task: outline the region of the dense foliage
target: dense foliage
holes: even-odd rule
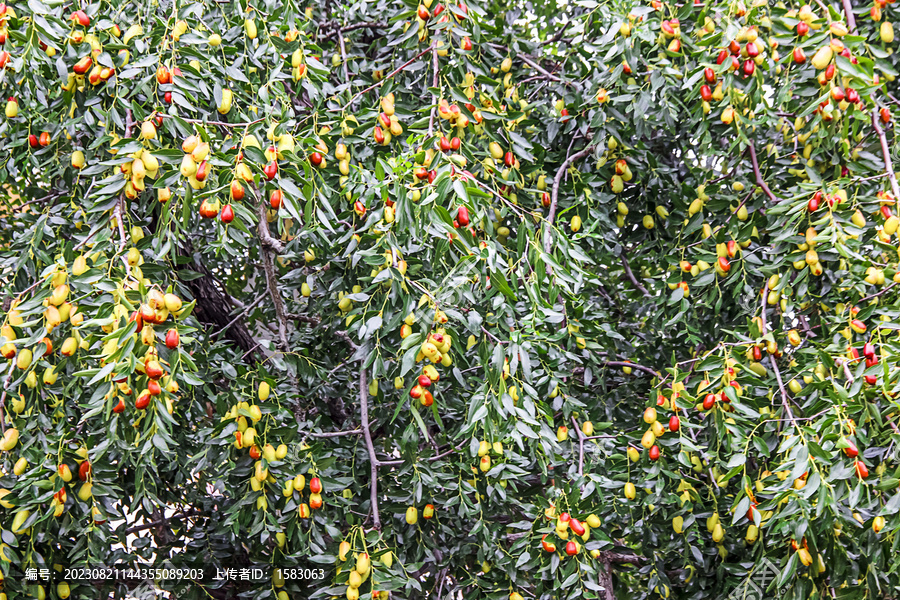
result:
[[[229,1],[67,4],[29,0],[0,6],[0,86],[8,100],[0,126],[0,298],[2,305],[0,568],[6,597],[92,598],[169,592],[176,598],[544,598],[723,598],[771,560],[779,576],[749,578],[781,598],[894,598],[900,595],[900,465],[898,212],[891,107],[897,100],[892,4],[724,2],[464,2],[242,3]],[[66,580],[68,566],[205,567],[203,582],[160,577]],[[262,581],[216,581],[215,569],[264,567]],[[26,569],[49,569],[51,581],[25,581]]]

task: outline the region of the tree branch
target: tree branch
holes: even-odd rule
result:
[[[124,534],[127,535],[135,533],[144,530],[167,524],[169,520],[201,515],[200,511],[192,509],[191,510],[179,512],[169,517],[167,517],[131,527],[125,530]]]
[[[433,44],[420,52],[396,69],[371,86],[368,87],[352,96],[349,102],[344,106],[339,109],[332,109],[332,112],[345,112],[353,103],[357,98],[373,90],[382,86],[388,80],[392,78],[408,66],[425,54],[431,51],[435,46]]]
[[[845,15],[847,20],[848,26],[848,30],[850,34],[855,34],[856,27],[855,18],[852,8],[851,0],[842,0],[842,4]]]
[[[660,377],[659,373],[651,368],[646,366],[630,362],[622,361],[607,361],[604,366],[613,367],[631,367],[638,370],[642,371],[652,376],[656,377]]]
[[[793,414],[787,392],[782,379],[781,374],[774,355],[769,355],[769,360],[775,374],[782,401],[782,405],[789,420],[793,424],[795,428],[799,430],[800,428]],[[762,292],[761,313],[762,334],[765,335],[767,330],[766,319],[767,294]]]
[[[764,180],[760,169],[755,148],[752,142],[749,145],[749,150],[756,182],[773,203],[777,203],[782,200],[773,193]]]
[[[285,251],[285,246],[282,242],[271,235],[268,225],[265,203],[263,201],[258,210],[259,221],[258,226],[259,238],[264,246],[278,254],[283,254]]]
[[[598,583],[604,590],[604,600],[616,600],[613,589],[612,566],[612,562],[609,556],[609,553],[602,552],[599,558],[600,565],[598,571]]]
[[[433,83],[432,87],[438,88],[439,84],[439,59],[436,45],[432,47],[433,79]],[[433,136],[434,130],[435,115],[437,110],[437,106],[438,100],[435,92],[432,95],[432,107],[430,112],[428,132],[429,137]]]
[[[326,39],[332,37],[336,34],[342,35],[344,33],[364,28],[375,29],[387,28],[389,24],[385,22],[365,22],[355,23],[344,27],[340,27],[336,20],[331,22],[324,24],[322,28],[324,32],[321,38]]]
[[[261,303],[268,295],[267,293],[263,293],[254,301],[251,304],[244,307],[243,311],[223,327],[219,330],[212,334],[212,338],[216,338],[226,331],[239,320],[246,316]]]
[[[350,84],[350,79],[349,72],[347,64],[347,57],[345,43],[343,33],[343,29],[338,31],[339,45],[341,56],[345,83]]]
[[[879,291],[863,298],[858,301],[858,304],[861,304],[867,301],[880,296],[884,294],[899,284],[895,282]]]
[[[218,126],[232,128],[246,128],[252,125],[265,121],[265,117],[260,118],[249,122],[232,123],[217,121],[212,121],[197,119],[192,119],[178,116],[180,119],[188,123]],[[163,113],[155,113],[162,118],[172,118],[175,116]]]
[[[362,429],[352,429],[354,430],[340,431],[331,432],[315,433],[309,433],[310,437],[322,439],[340,437],[361,434],[359,433],[363,433]]]
[[[314,327],[320,325],[321,322],[319,318],[311,316],[298,314],[289,313],[284,315],[289,319],[295,320],[313,325]],[[355,350],[358,346],[350,337],[346,331],[337,330],[332,333],[340,338],[352,348]]]
[[[900,188],[893,167],[888,142],[884,131],[879,122],[879,112],[877,107],[873,109],[872,118],[872,123],[880,142],[885,170],[891,184],[892,191],[895,201],[900,201]]]
[[[458,451],[466,445],[467,441],[464,441],[456,446],[449,449],[442,453],[427,458],[426,460],[430,462],[438,460]],[[398,466],[409,462],[402,459],[398,459],[396,460],[379,460],[379,466]]]
[[[4,382],[2,390],[2,394],[0,394],[0,427],[2,431],[5,435],[6,429],[6,425],[5,400],[7,396],[7,392],[16,364],[15,360],[11,360],[9,370]]]
[[[584,454],[584,437],[585,437],[574,416],[572,416],[571,420],[576,430],[578,438],[579,446],[578,474],[579,476],[583,476]]]
[[[645,297],[650,297],[651,295],[645,287],[637,280],[632,271],[628,262],[625,249],[623,247],[620,259],[623,265],[626,275],[636,289],[640,291]]]
[[[359,372],[359,393],[361,409],[361,426],[366,444],[370,463],[370,496],[371,512],[373,520],[373,527],[377,530],[381,530],[381,523],[378,505],[378,470],[379,462],[377,458],[370,430],[369,418],[367,374],[364,362],[361,362]]]
[[[551,194],[551,203],[549,209],[547,220],[547,227],[544,238],[544,252],[550,253],[552,246],[552,238],[551,234],[557,210],[559,188],[563,176],[570,165],[580,159],[586,156],[594,150],[595,144],[590,144],[577,153],[567,158],[559,168],[554,178]]]
[[[283,252],[283,246],[269,234],[267,225],[265,204],[261,202],[258,210],[259,218],[259,236],[262,243],[261,250],[265,275],[269,294],[272,299],[276,314],[279,338],[280,338],[282,350],[286,352],[289,348],[285,312],[281,296],[279,291],[274,262],[274,257],[268,248],[275,248],[273,242],[277,242]]]

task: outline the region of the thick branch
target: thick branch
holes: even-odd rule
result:
[[[577,153],[567,158],[559,168],[554,178],[551,194],[551,202],[547,219],[547,227],[544,238],[544,252],[549,253],[552,247],[552,238],[551,234],[556,214],[558,203],[558,196],[560,184],[563,176],[570,165],[591,153],[595,149],[595,144],[590,144]]]
[[[612,563],[607,553],[602,553],[599,560],[600,564],[598,571],[598,582],[604,591],[603,600],[616,600],[613,589],[612,568]]]
[[[755,148],[752,141],[749,146],[749,150],[756,182],[773,203],[776,203],[782,200],[773,193],[764,180],[760,169]]]
[[[278,254],[283,254],[285,251],[285,245],[279,240],[272,236],[268,227],[265,204],[261,202],[258,212],[259,219],[258,230],[259,238],[264,246]]]
[[[376,454],[370,430],[369,419],[367,373],[364,363],[361,363],[359,373],[359,393],[361,409],[361,426],[365,440],[370,462],[370,496],[371,512],[373,519],[373,527],[377,530],[381,530],[381,524],[378,505],[378,491],[377,487],[378,479],[378,467],[379,463]]]
[[[200,321],[206,324],[215,326],[218,334],[222,329],[226,330],[226,337],[236,343],[244,352],[245,356],[254,352],[258,344],[244,323],[237,319],[236,323],[228,309],[231,304],[231,297],[217,286],[209,268],[201,261],[195,258],[190,262],[178,268],[199,272],[203,276],[185,280],[184,284],[188,287],[197,303],[195,310],[195,314]],[[193,249],[189,243],[180,251],[184,254],[189,256],[193,254]]]

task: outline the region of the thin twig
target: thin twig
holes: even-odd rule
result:
[[[557,82],[561,82],[562,80],[555,76],[550,72],[545,69],[529,56],[523,53],[518,53],[517,56],[520,60],[531,67],[538,72],[545,76],[552,81]],[[489,45],[494,48],[503,51],[510,51],[507,47],[500,44],[490,43]]]
[[[370,467],[370,496],[371,512],[373,520],[373,527],[377,530],[381,530],[381,523],[378,505],[378,470],[379,462],[377,458],[370,430],[369,417],[367,373],[364,363],[361,363],[359,371],[359,391],[361,418],[361,425],[369,457]]]
[[[555,35],[551,38],[547,40],[542,43],[544,46],[553,44],[561,40],[566,30],[569,23],[565,23]]]

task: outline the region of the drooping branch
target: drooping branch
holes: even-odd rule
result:
[[[370,505],[374,529],[381,530],[381,523],[378,504],[378,462],[370,430],[369,417],[367,373],[365,364],[361,361],[359,373],[359,390],[361,421],[361,426],[366,444],[370,465]]]
[[[570,165],[591,153],[595,149],[595,144],[590,144],[583,149],[575,154],[568,157],[558,169],[554,178],[551,193],[551,201],[546,222],[547,226],[544,236],[544,252],[549,253],[552,247],[552,231],[557,210],[559,189],[562,178]]]

